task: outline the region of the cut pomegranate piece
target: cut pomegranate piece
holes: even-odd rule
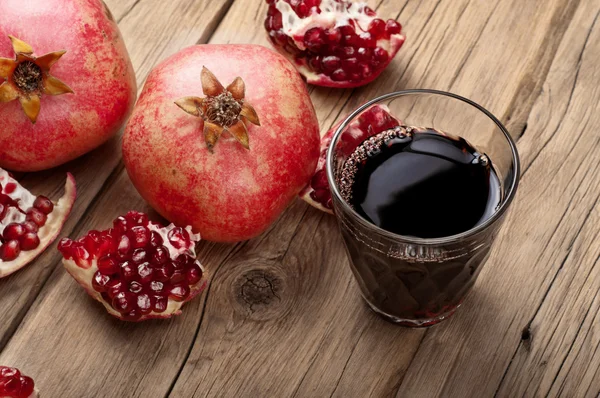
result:
[[[76,198],[76,184],[72,175],[68,173],[65,188],[65,194],[56,204],[43,196],[36,197],[20,185],[7,171],[0,169],[0,278],[7,276],[25,266],[46,249],[56,238],[60,232],[71,210]]]
[[[346,129],[342,134],[340,148],[345,154],[349,156],[359,144],[369,137],[402,124],[401,122],[390,114],[390,110],[384,105],[373,105],[365,110],[357,119],[348,125]],[[321,140],[321,150],[320,157],[316,171],[309,185],[300,193],[300,197],[313,206],[321,210],[332,214],[332,209],[331,196],[326,171],[326,162],[327,152],[333,138],[335,132],[345,118],[324,134]]]
[[[269,5],[265,26],[271,41],[278,51],[287,56],[309,83],[322,86],[345,88],[362,86],[374,80],[390,63],[405,41],[405,36],[401,34],[402,26],[393,19],[384,22],[366,3],[343,0],[266,0]]]
[[[0,398],[31,398],[38,397],[38,392],[35,388],[34,382],[32,378],[23,375],[18,369],[4,366],[0,366]]]
[[[182,305],[192,299],[202,291],[206,285],[206,275],[203,267],[195,258],[195,244],[200,240],[200,236],[192,233],[191,227],[181,228],[172,224],[166,227],[150,221],[145,214],[132,211],[126,215],[119,217],[113,222],[113,228],[102,231],[91,231],[85,236],[75,241],[67,238],[61,240],[58,247],[64,257],[63,262],[66,269],[75,279],[93,298],[102,303],[110,314],[120,319],[130,321],[139,321],[155,318],[166,318],[180,314]]]

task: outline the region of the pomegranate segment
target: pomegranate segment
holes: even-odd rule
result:
[[[384,105],[373,105],[364,111],[354,122],[350,123],[344,132],[343,131],[339,149],[349,156],[359,144],[369,137],[378,134],[401,124],[401,122],[390,114],[390,110]],[[320,157],[316,171],[311,181],[300,194],[300,197],[313,206],[332,215],[332,201],[326,171],[326,161],[327,153],[335,132],[342,122],[339,122],[324,135],[321,140],[321,150]]]
[[[55,204],[44,196],[35,196],[20,185],[7,171],[0,169],[0,278],[7,276],[25,266],[46,249],[57,237],[73,206],[76,195],[75,181],[72,175],[68,173],[65,189],[65,195]]]
[[[31,398],[38,397],[38,393],[35,387],[33,379],[22,374],[18,369],[4,366],[0,366],[0,398]]]
[[[362,86],[374,80],[387,67],[404,43],[405,37],[401,34],[402,26],[393,19],[384,22],[366,3],[343,0],[267,0],[269,6],[265,27],[274,46],[291,60],[302,75],[304,75],[309,83],[322,86],[346,88]]]
[[[200,236],[192,233],[191,227],[183,228],[170,225],[166,228],[156,223],[151,222],[145,214],[133,211],[120,217],[113,221],[113,227],[103,231],[91,231],[85,236],[77,240],[62,239],[58,247],[64,258],[63,263],[68,272],[80,283],[93,298],[102,303],[110,314],[120,319],[128,321],[138,321],[154,318],[167,318],[181,313],[181,306],[202,291],[206,284],[205,272],[202,266],[195,258],[195,243],[200,240]]]

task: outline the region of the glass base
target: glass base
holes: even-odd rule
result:
[[[460,307],[461,303],[460,303],[450,310],[433,318],[425,319],[405,319],[394,316],[384,312],[379,309],[366,299],[366,298],[362,297],[368,305],[370,309],[385,320],[394,324],[402,326],[414,328],[427,327],[432,326],[448,318],[454,314],[456,310]]]

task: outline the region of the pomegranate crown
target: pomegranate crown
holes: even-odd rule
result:
[[[206,145],[211,152],[224,131],[229,132],[244,148],[249,149],[249,139],[247,127],[248,122],[260,127],[260,122],[256,111],[245,99],[245,84],[241,77],[236,77],[232,83],[226,88],[221,84],[214,74],[203,66],[201,77],[204,98],[194,97],[185,97],[177,100],[175,104],[189,114],[204,119],[204,133]]]
[[[50,74],[50,69],[67,51],[52,52],[39,57],[33,56],[34,50],[30,45],[15,37],[9,35],[15,54],[15,59],[0,58],[0,103],[6,103],[18,99],[26,116],[35,124],[39,115],[41,106],[41,98],[43,94],[52,95],[58,95],[68,93],[73,93],[73,90],[64,83]]]

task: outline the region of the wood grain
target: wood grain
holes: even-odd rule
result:
[[[465,0],[375,0],[368,2],[384,16],[398,17],[409,37],[398,58],[380,78],[368,86],[353,90],[309,88],[323,130],[367,99],[390,90],[417,87],[448,89],[470,97],[503,118],[519,142],[525,171],[519,195],[492,256],[471,296],[454,318],[429,330],[408,330],[383,322],[364,307],[351,274],[334,218],[296,201],[262,237],[235,245],[200,244],[200,258],[211,273],[211,283],[205,295],[185,306],[184,315],[172,320],[130,324],[111,319],[58,265],[58,252],[50,250],[28,268],[0,282],[0,306],[7,309],[0,325],[0,363],[18,366],[33,376],[46,397],[261,397],[474,396],[593,395],[598,393],[598,316],[600,276],[595,266],[600,250],[594,243],[598,234],[599,141],[598,98],[598,3],[593,0],[555,0],[482,2]],[[109,0],[108,4],[119,21],[141,84],[156,62],[194,42],[268,44],[262,25],[267,6],[263,0],[175,0]],[[24,177],[25,184],[38,192],[59,192],[65,170],[74,170],[80,184],[80,198],[64,233],[74,236],[92,228],[106,227],[115,216],[131,209],[149,210],[132,187],[121,165],[117,138],[102,149],[57,170]]]

